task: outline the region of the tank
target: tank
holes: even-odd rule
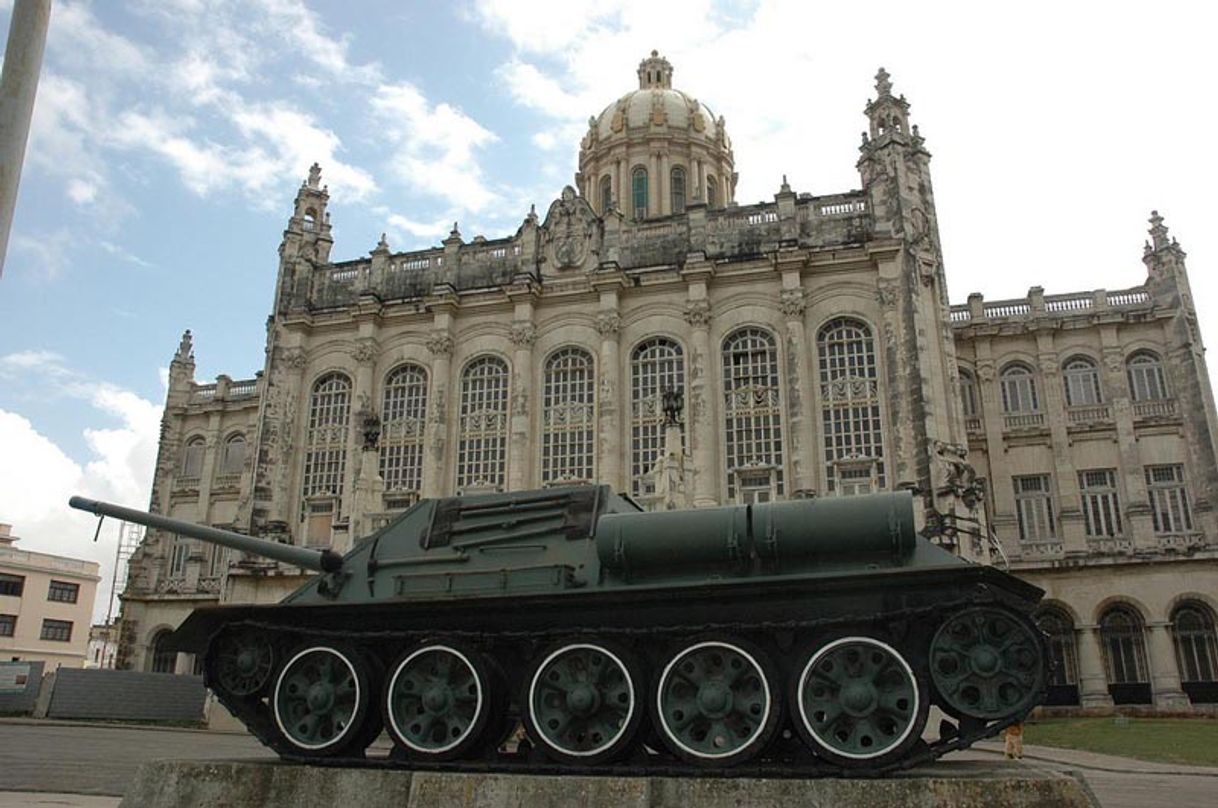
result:
[[[918,534],[909,492],[647,513],[605,485],[422,500],[343,556],[264,540],[76,497],[73,507],[220,544],[319,573],[277,605],[216,605],[195,610],[170,638],[171,649],[203,655],[204,682],[226,708],[281,757],[293,761],[467,770],[791,776],[883,774],[922,763],[990,736],[1025,718],[1046,692],[1048,657],[1044,638],[1029,616],[1044,592],[995,568],[966,562]],[[389,755],[369,749],[384,731],[393,744]]]

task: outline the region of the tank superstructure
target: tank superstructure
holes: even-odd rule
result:
[[[176,649],[205,655],[205,681],[227,708],[284,758],[357,763],[383,727],[394,742],[393,760],[417,767],[610,770],[792,774],[883,772],[919,763],[993,734],[1025,716],[1044,695],[1047,659],[1043,638],[1029,618],[1041,591],[995,569],[963,561],[916,534],[912,498],[908,492],[648,513],[604,486],[569,487],[422,501],[340,557],[77,498],[71,505],[281,560],[322,573],[278,604],[218,606],[195,610],[171,638]],[[931,705],[949,715],[934,734],[925,731]]]

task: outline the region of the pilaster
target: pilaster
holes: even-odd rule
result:
[[[1098,624],[1077,625],[1079,660],[1079,681],[1080,703],[1082,707],[1111,707],[1113,703],[1108,687],[1107,677],[1103,661]]]
[[[597,393],[598,430],[597,449],[597,470],[599,481],[609,485],[616,491],[628,491],[628,486],[622,474],[621,415],[621,394],[619,346],[621,318],[617,308],[617,293],[610,292],[601,294],[601,308],[596,316],[596,327],[600,337],[599,358],[599,389]]]
[[[685,439],[691,444],[693,464],[693,503],[696,508],[718,505],[723,476],[719,469],[722,450],[720,443],[721,431],[715,405],[718,400],[711,375],[713,356],[710,343],[709,331],[713,316],[711,304],[708,298],[708,286],[713,273],[713,266],[697,253],[688,258],[683,274],[687,281],[687,297],[684,316],[690,328],[690,355],[687,367],[688,401],[685,410]]]
[[[1168,709],[1188,708],[1190,700],[1183,691],[1176,656],[1167,621],[1152,621],[1147,623],[1149,639],[1149,661],[1154,703],[1156,707]]]
[[[523,490],[533,486],[535,478],[533,473],[534,445],[530,440],[533,409],[533,348],[537,335],[537,329],[532,321],[533,309],[531,301],[521,301],[516,304],[516,318],[511,327],[511,341],[513,345],[512,384],[510,397],[511,407],[507,482],[508,490]]]

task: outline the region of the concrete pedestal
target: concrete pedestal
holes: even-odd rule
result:
[[[608,808],[809,808],[950,808],[985,805],[989,808],[1099,808],[1084,785],[1071,776],[1026,765],[969,761],[947,762],[886,779],[859,780],[843,779],[794,780],[769,779],[548,776],[503,774],[460,774],[381,769],[350,769],[292,765],[260,761],[161,761],[143,764],[120,806],[124,808],[208,808],[325,806],[371,808]]]

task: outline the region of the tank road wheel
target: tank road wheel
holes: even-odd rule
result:
[[[273,647],[269,636],[263,631],[251,628],[226,631],[219,635],[211,645],[207,656],[208,684],[232,696],[242,698],[254,695],[262,691],[271,678],[275,663]]]
[[[827,760],[848,767],[874,766],[897,760],[920,738],[928,712],[928,701],[909,664],[896,649],[876,639],[862,636],[848,636],[833,641],[816,650],[798,672],[791,695],[797,707],[796,728],[815,753]]]
[[[774,736],[779,720],[779,708],[772,684],[771,666],[758,649],[741,641],[716,640],[699,641],[678,652],[667,664],[658,680],[654,705],[656,719],[662,740],[679,757],[694,764],[728,766],[750,759],[762,751]]]
[[[382,706],[386,726],[397,743],[412,758],[437,761],[460,758],[481,742],[494,709],[491,700],[493,686],[487,664],[478,653],[447,644],[433,643],[407,652],[392,667]]]
[[[930,656],[931,677],[948,713],[980,719],[991,719],[1018,714],[1034,706],[1045,687],[1046,673],[1042,641],[1036,628],[1018,615],[994,607],[975,607],[956,614],[944,622],[931,641]]]
[[[538,740],[546,754],[559,761],[589,764],[600,763],[615,759],[629,747],[636,734],[644,712],[638,706],[639,686],[636,668],[625,653],[605,645],[590,643],[570,643],[553,650],[535,668],[525,696],[524,720],[530,736]]]
[[[295,753],[317,757],[334,756],[357,750],[370,703],[370,685],[364,659],[347,645],[304,645],[288,658],[276,680],[271,699],[275,722],[281,738],[287,742]]]

